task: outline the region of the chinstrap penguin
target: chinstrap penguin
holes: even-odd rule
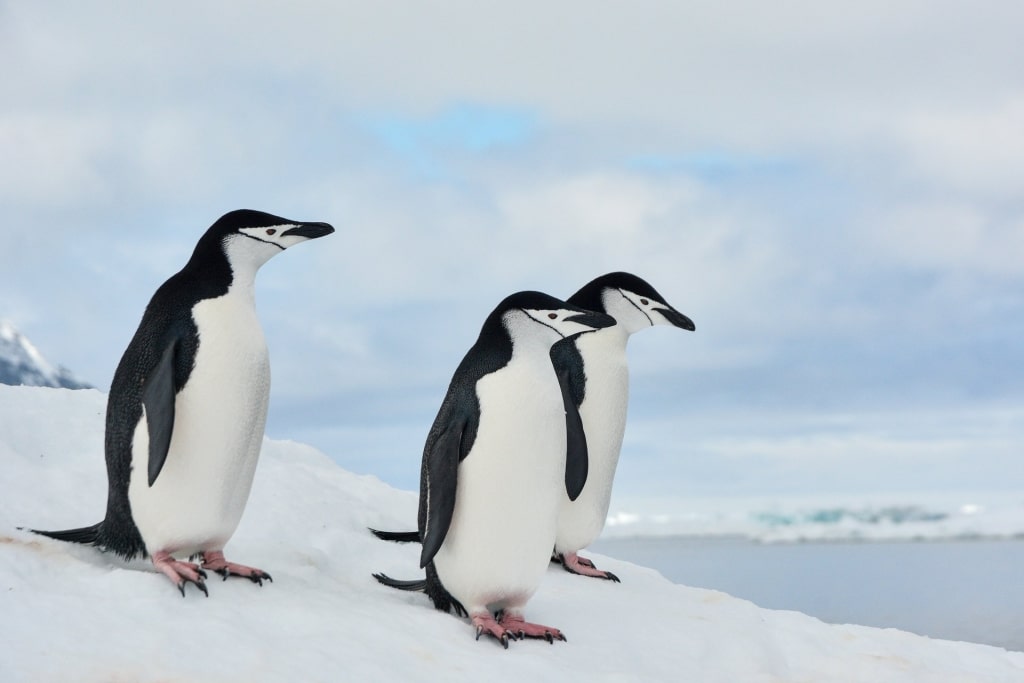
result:
[[[578,551],[593,542],[603,530],[610,502],[611,492],[625,428],[628,400],[628,370],[626,347],[629,336],[640,329],[665,323],[693,332],[695,323],[665,302],[664,298],[646,281],[630,273],[616,272],[597,277],[566,300],[569,304],[605,313],[616,319],[616,325],[583,335],[573,336],[557,342],[550,351],[552,360],[578,411],[567,410],[567,420],[582,419],[588,451],[586,485],[578,497],[563,496],[553,559],[571,573],[620,581],[613,573],[596,569],[590,560],[579,557]],[[421,536],[416,532],[399,532],[370,529],[380,539],[401,542],[418,542]]]
[[[573,305],[607,314],[616,319],[616,324],[593,333],[559,341],[552,349],[551,356],[557,371],[566,377],[572,399],[582,420],[588,449],[588,473],[584,488],[575,501],[563,494],[559,514],[554,557],[568,572],[619,581],[611,572],[598,570],[591,561],[578,556],[578,551],[586,547],[600,535],[606,520],[627,417],[629,379],[626,349],[629,335],[653,325],[670,325],[693,332],[695,323],[675,309],[646,281],[630,273],[614,272],[596,278],[566,300]]]
[[[254,278],[261,265],[290,246],[334,232],[327,223],[294,221],[254,210],[238,210],[223,215],[201,236],[188,263],[157,290],[147,306],[139,327],[118,364],[109,392],[106,417],[105,454],[108,476],[108,498],[104,520],[89,527],[60,531],[35,531],[51,538],[93,545],[127,559],[145,555],[185,596],[185,583],[193,583],[206,595],[205,570],[245,577],[260,585],[271,576],[262,570],[226,561],[222,550],[238,525],[248,497],[264,433],[270,385],[269,355],[255,309]],[[201,564],[175,558],[201,558]]]
[[[558,508],[563,497],[580,493],[586,474],[586,447],[580,420],[566,416],[566,407],[574,408],[551,363],[551,346],[563,338],[616,324],[608,315],[592,312],[537,292],[520,292],[503,300],[486,319],[477,340],[458,367],[427,438],[422,461],[418,524],[422,547],[420,564],[427,576],[419,581],[397,581],[379,573],[374,575],[381,583],[400,589],[425,591],[437,609],[469,617],[478,637],[487,633],[507,648],[509,640],[525,637],[566,640],[557,628],[526,622],[521,610],[540,584],[555,542]]]

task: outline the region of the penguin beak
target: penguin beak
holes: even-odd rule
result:
[[[566,318],[566,321],[573,322],[588,326],[595,329],[600,329],[614,326],[618,322],[612,317],[602,313],[588,311],[575,315]]]
[[[659,307],[651,309],[660,314],[674,326],[690,331],[695,331],[695,326],[691,319],[684,315],[673,309]]]
[[[289,229],[282,233],[282,237],[287,236],[296,236],[308,239],[314,239],[328,235],[334,232],[334,228],[329,224],[321,222],[311,222],[309,223],[302,223],[295,227]]]

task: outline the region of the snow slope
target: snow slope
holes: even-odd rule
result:
[[[417,548],[383,543],[369,536],[364,527],[405,528],[415,517],[415,495],[342,470],[321,453],[294,442],[266,441],[248,509],[227,556],[268,570],[275,580],[261,588],[239,578],[224,583],[211,575],[209,599],[190,587],[186,599],[141,561],[129,567],[92,549],[61,543],[15,530],[19,525],[61,529],[99,521],[105,501],[102,437],[105,396],[99,392],[0,386],[0,681],[165,682],[428,680],[432,681],[531,680],[755,682],[886,681],[1024,681],[1024,655],[981,645],[932,640],[898,631],[826,624],[799,613],[768,611],[721,593],[674,585],[651,570],[597,555],[600,564],[622,577],[622,584],[586,580],[552,568],[527,610],[528,618],[565,629],[568,643],[514,642],[506,652],[493,641],[474,641],[468,622],[434,610],[423,595],[397,592],[377,584],[369,574],[381,570],[397,577],[416,577]]]

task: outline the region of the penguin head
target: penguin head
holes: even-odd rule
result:
[[[590,308],[611,315],[630,334],[646,327],[662,324],[669,325],[691,331],[695,331],[695,325],[689,318],[676,310],[648,283],[640,277],[624,272],[615,272],[598,277],[586,285],[567,300],[571,303]]]
[[[335,229],[327,223],[295,221],[255,210],[237,210],[225,214],[212,225],[198,242],[193,258],[221,252],[233,269],[257,269],[273,256],[295,244],[331,234]]]
[[[514,344],[521,341],[532,340],[542,341],[549,346],[561,339],[575,335],[615,325],[616,321],[610,315],[585,309],[540,292],[524,291],[509,296],[496,308],[494,313],[499,315]]]

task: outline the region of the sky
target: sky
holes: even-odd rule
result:
[[[268,435],[313,444],[348,469],[409,489],[417,486],[422,444],[453,371],[493,306],[511,291],[536,289],[565,297],[599,274],[622,269],[642,276],[697,325],[694,333],[660,327],[632,337],[630,418],[616,485],[616,496],[727,496],[1024,489],[1019,459],[1024,440],[1024,204],[1024,6],[1017,2],[761,2],[517,2],[181,2],[163,8],[107,2],[0,3],[0,208],[0,310],[50,359],[104,390],[153,290],[184,264],[203,231],[225,211],[251,207],[298,220],[328,220],[338,232],[273,259],[259,273],[256,298],[274,369]]]

